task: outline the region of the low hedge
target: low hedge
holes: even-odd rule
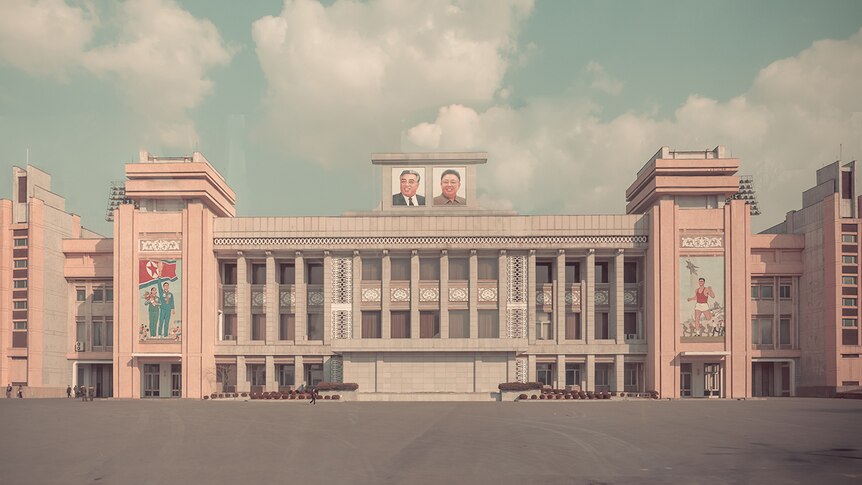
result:
[[[538,382],[508,382],[499,384],[498,389],[502,391],[518,391],[535,390],[539,390],[543,388],[543,384]]]
[[[326,382],[321,382],[316,386],[315,386],[318,391],[355,391],[359,387],[357,383],[348,383]]]

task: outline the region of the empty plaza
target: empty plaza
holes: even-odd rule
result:
[[[390,403],[322,402],[314,407],[304,402],[286,401],[98,400],[93,403],[59,399],[0,400],[0,483],[207,483],[496,483],[858,483],[862,476],[862,401],[790,398],[765,400],[581,401],[514,403]]]

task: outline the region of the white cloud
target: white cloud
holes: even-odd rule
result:
[[[399,148],[399,132],[412,124],[415,117],[453,102],[483,104],[492,102],[501,85],[501,81],[515,54],[515,38],[520,23],[532,9],[532,0],[488,0],[460,3],[441,0],[414,2],[375,0],[364,3],[347,0],[338,0],[328,7],[310,0],[286,0],[281,15],[263,17],[254,23],[253,34],[259,59],[268,83],[266,102],[269,129],[290,153],[305,155],[324,163],[334,163],[365,151]],[[423,136],[433,139],[433,130]]]
[[[586,67],[586,71],[591,74],[592,78],[591,87],[599,91],[609,94],[616,95],[622,92],[623,86],[622,82],[610,76],[602,65],[594,61],[590,61]]]
[[[796,56],[772,63],[760,71],[750,90],[724,103],[694,94],[667,120],[652,114],[626,113],[607,122],[596,116],[600,108],[591,101],[570,96],[532,100],[523,107],[495,106],[482,110],[454,104],[440,109],[436,119],[405,130],[406,149],[461,150],[473,149],[489,151],[490,159],[481,190],[501,198],[503,193],[520,211],[592,213],[617,213],[624,210],[624,192],[643,163],[662,145],[683,149],[705,149],[723,143],[742,161],[741,173],[755,174],[763,214],[753,221],[761,229],[783,220],[785,211],[801,207],[801,192],[814,184],[814,169],[836,160],[839,143],[843,143],[845,161],[862,156],[862,99],[859,81],[862,77],[862,30],[845,40],[819,41]]]
[[[60,0],[13,0],[0,6],[0,59],[32,75],[62,77],[73,71],[88,72],[115,84],[123,93],[145,128],[143,143],[161,143],[168,147],[191,149],[197,142],[197,133],[189,114],[212,90],[212,82],[207,76],[209,69],[228,63],[232,54],[211,22],[196,18],[181,8],[172,0],[129,0],[120,5],[115,18],[110,19],[110,25],[121,35],[111,43],[95,46],[90,45],[96,25],[94,10],[89,6],[72,6]]]

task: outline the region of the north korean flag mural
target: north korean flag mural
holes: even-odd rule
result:
[[[139,291],[141,295],[141,322],[139,328],[139,337],[141,341],[181,341],[181,298],[182,278],[181,261],[176,259],[166,260],[140,259],[139,264]]]

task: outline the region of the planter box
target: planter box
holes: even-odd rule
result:
[[[357,401],[357,391],[341,391],[333,390],[331,391],[328,390],[324,391],[318,391],[318,401],[322,400],[324,396],[328,395],[330,396],[337,395],[341,396],[340,400],[336,400],[333,402],[346,401]]]

